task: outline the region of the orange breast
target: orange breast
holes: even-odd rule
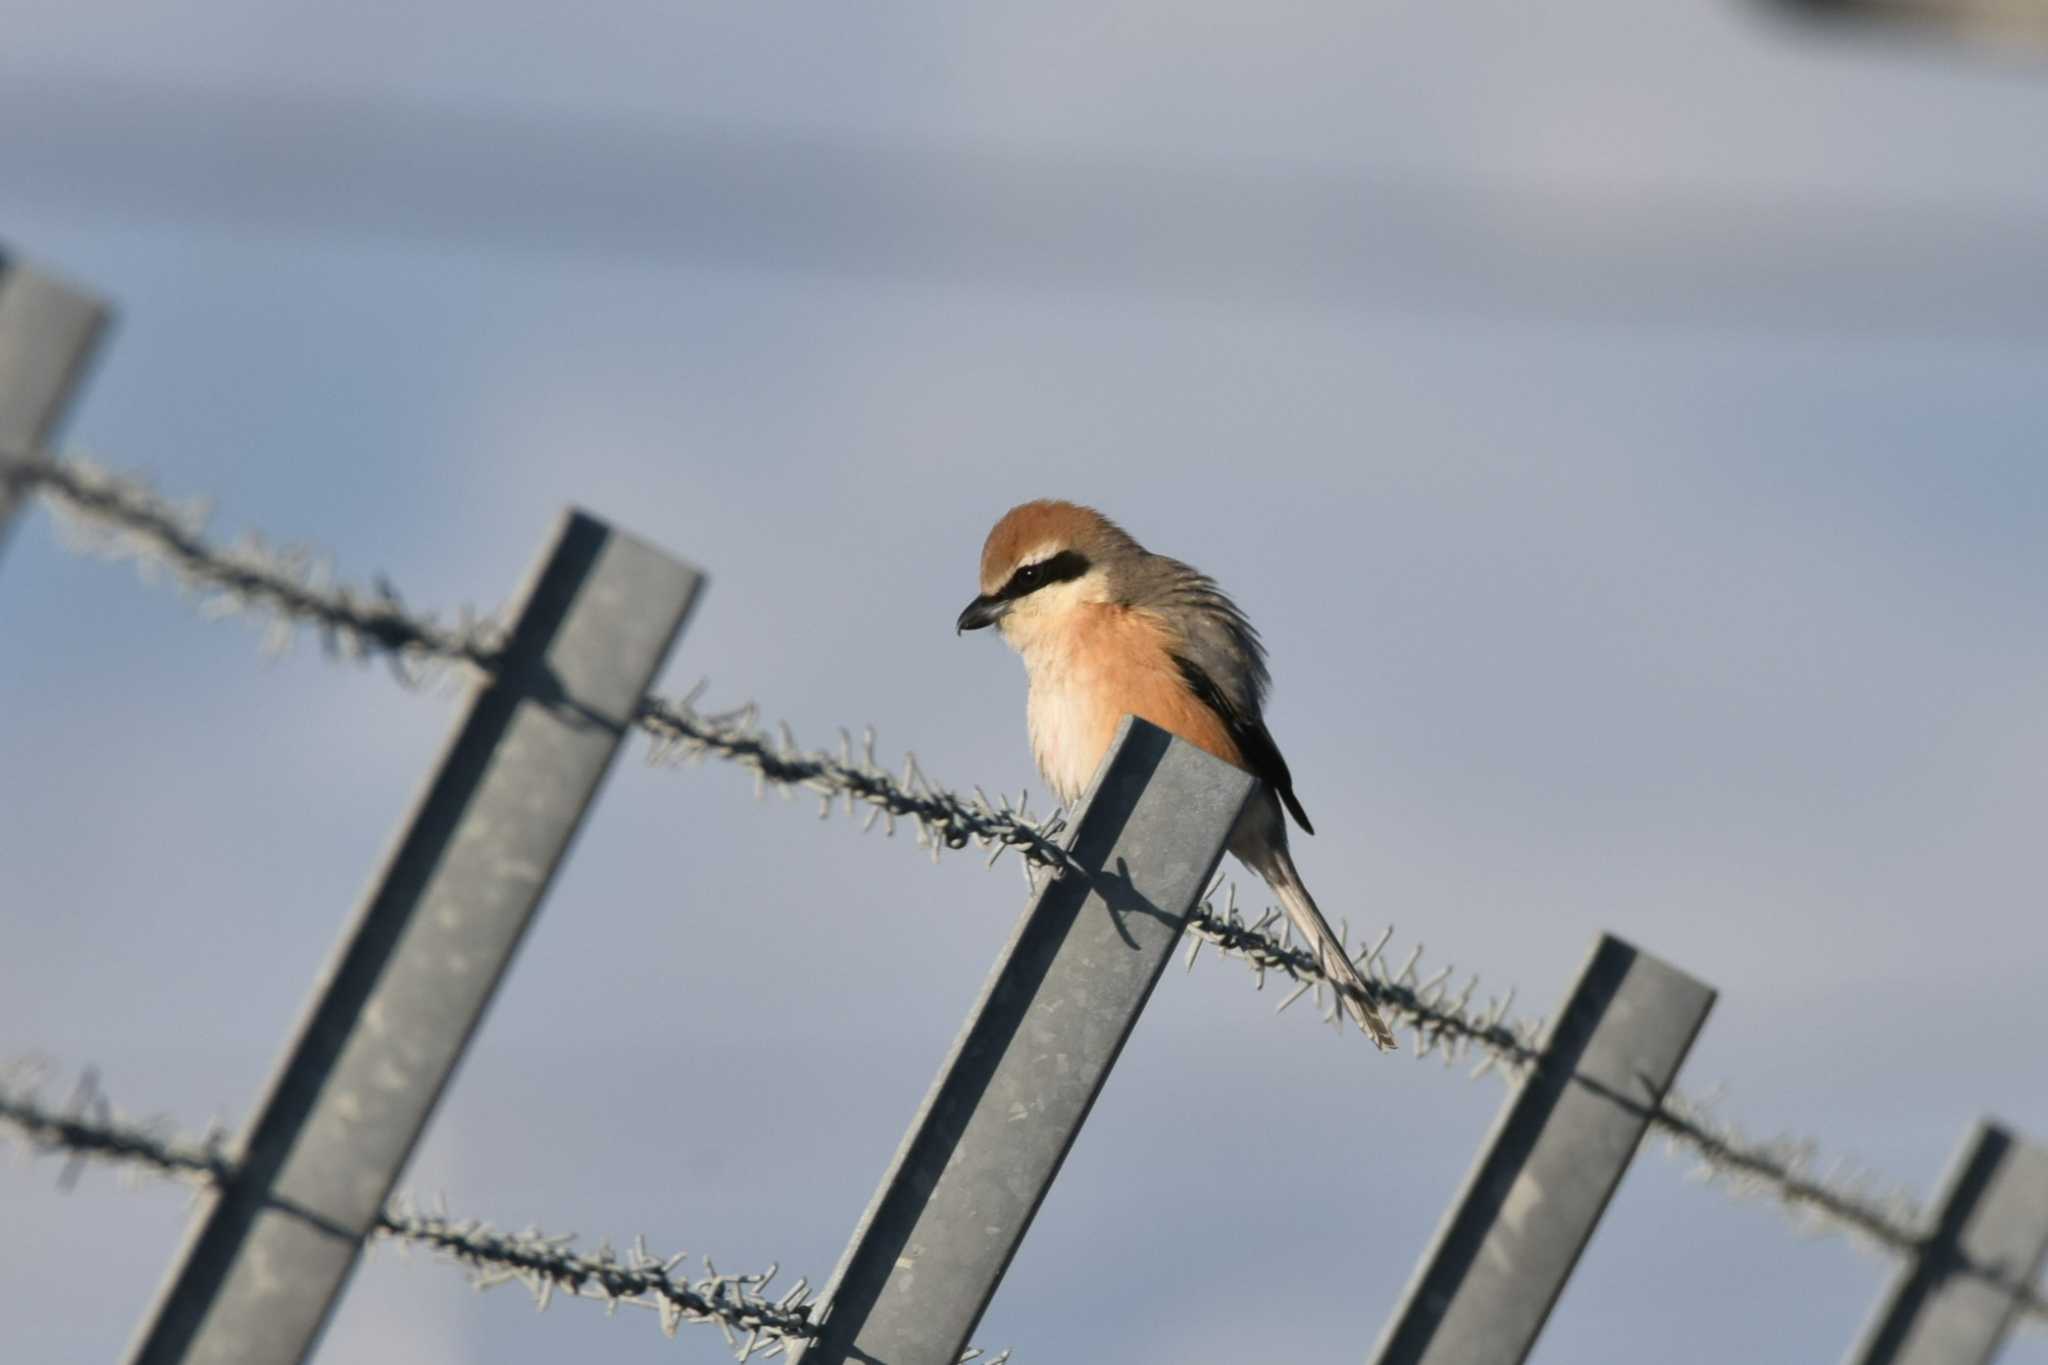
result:
[[[1149,613],[1104,603],[1077,610],[1068,656],[1071,675],[1069,686],[1086,695],[1087,744],[1093,755],[1086,767],[1091,774],[1114,737],[1115,726],[1124,714],[1137,715],[1226,762],[1242,768],[1244,759],[1218,716],[1190,692],[1171,656],[1176,642],[1162,621]]]

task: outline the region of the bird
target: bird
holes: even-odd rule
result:
[[[1021,656],[1028,675],[1027,721],[1034,760],[1057,798],[1070,807],[1082,797],[1125,714],[1136,715],[1260,779],[1231,834],[1229,850],[1269,885],[1352,1019],[1383,1051],[1396,1045],[1373,991],[1304,884],[1290,852],[1286,816],[1313,834],[1284,759],[1264,723],[1263,708],[1270,680],[1263,644],[1248,618],[1211,578],[1181,561],[1148,551],[1117,523],[1093,508],[1062,500],[1042,499],[1015,506],[998,520],[983,543],[978,594],[957,617],[956,634],[991,627]]]

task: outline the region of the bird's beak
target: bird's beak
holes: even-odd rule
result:
[[[975,597],[960,614],[956,623],[956,634],[987,627],[998,622],[1006,610],[1008,604],[985,595]]]

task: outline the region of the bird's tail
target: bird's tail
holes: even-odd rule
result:
[[[1267,877],[1296,931],[1301,935],[1326,979],[1331,983],[1346,1011],[1383,1052],[1396,1049],[1396,1037],[1381,1015],[1372,988],[1347,953],[1342,941],[1323,916],[1295,868],[1284,845],[1268,854],[1274,874]]]

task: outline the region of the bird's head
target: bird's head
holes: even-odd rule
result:
[[[962,632],[994,625],[1020,651],[1061,626],[1081,607],[1113,600],[1112,577],[1117,564],[1143,552],[1126,533],[1098,511],[1066,501],[1038,500],[1017,506],[1004,515],[989,533],[981,557],[980,592],[959,615],[955,626]]]

